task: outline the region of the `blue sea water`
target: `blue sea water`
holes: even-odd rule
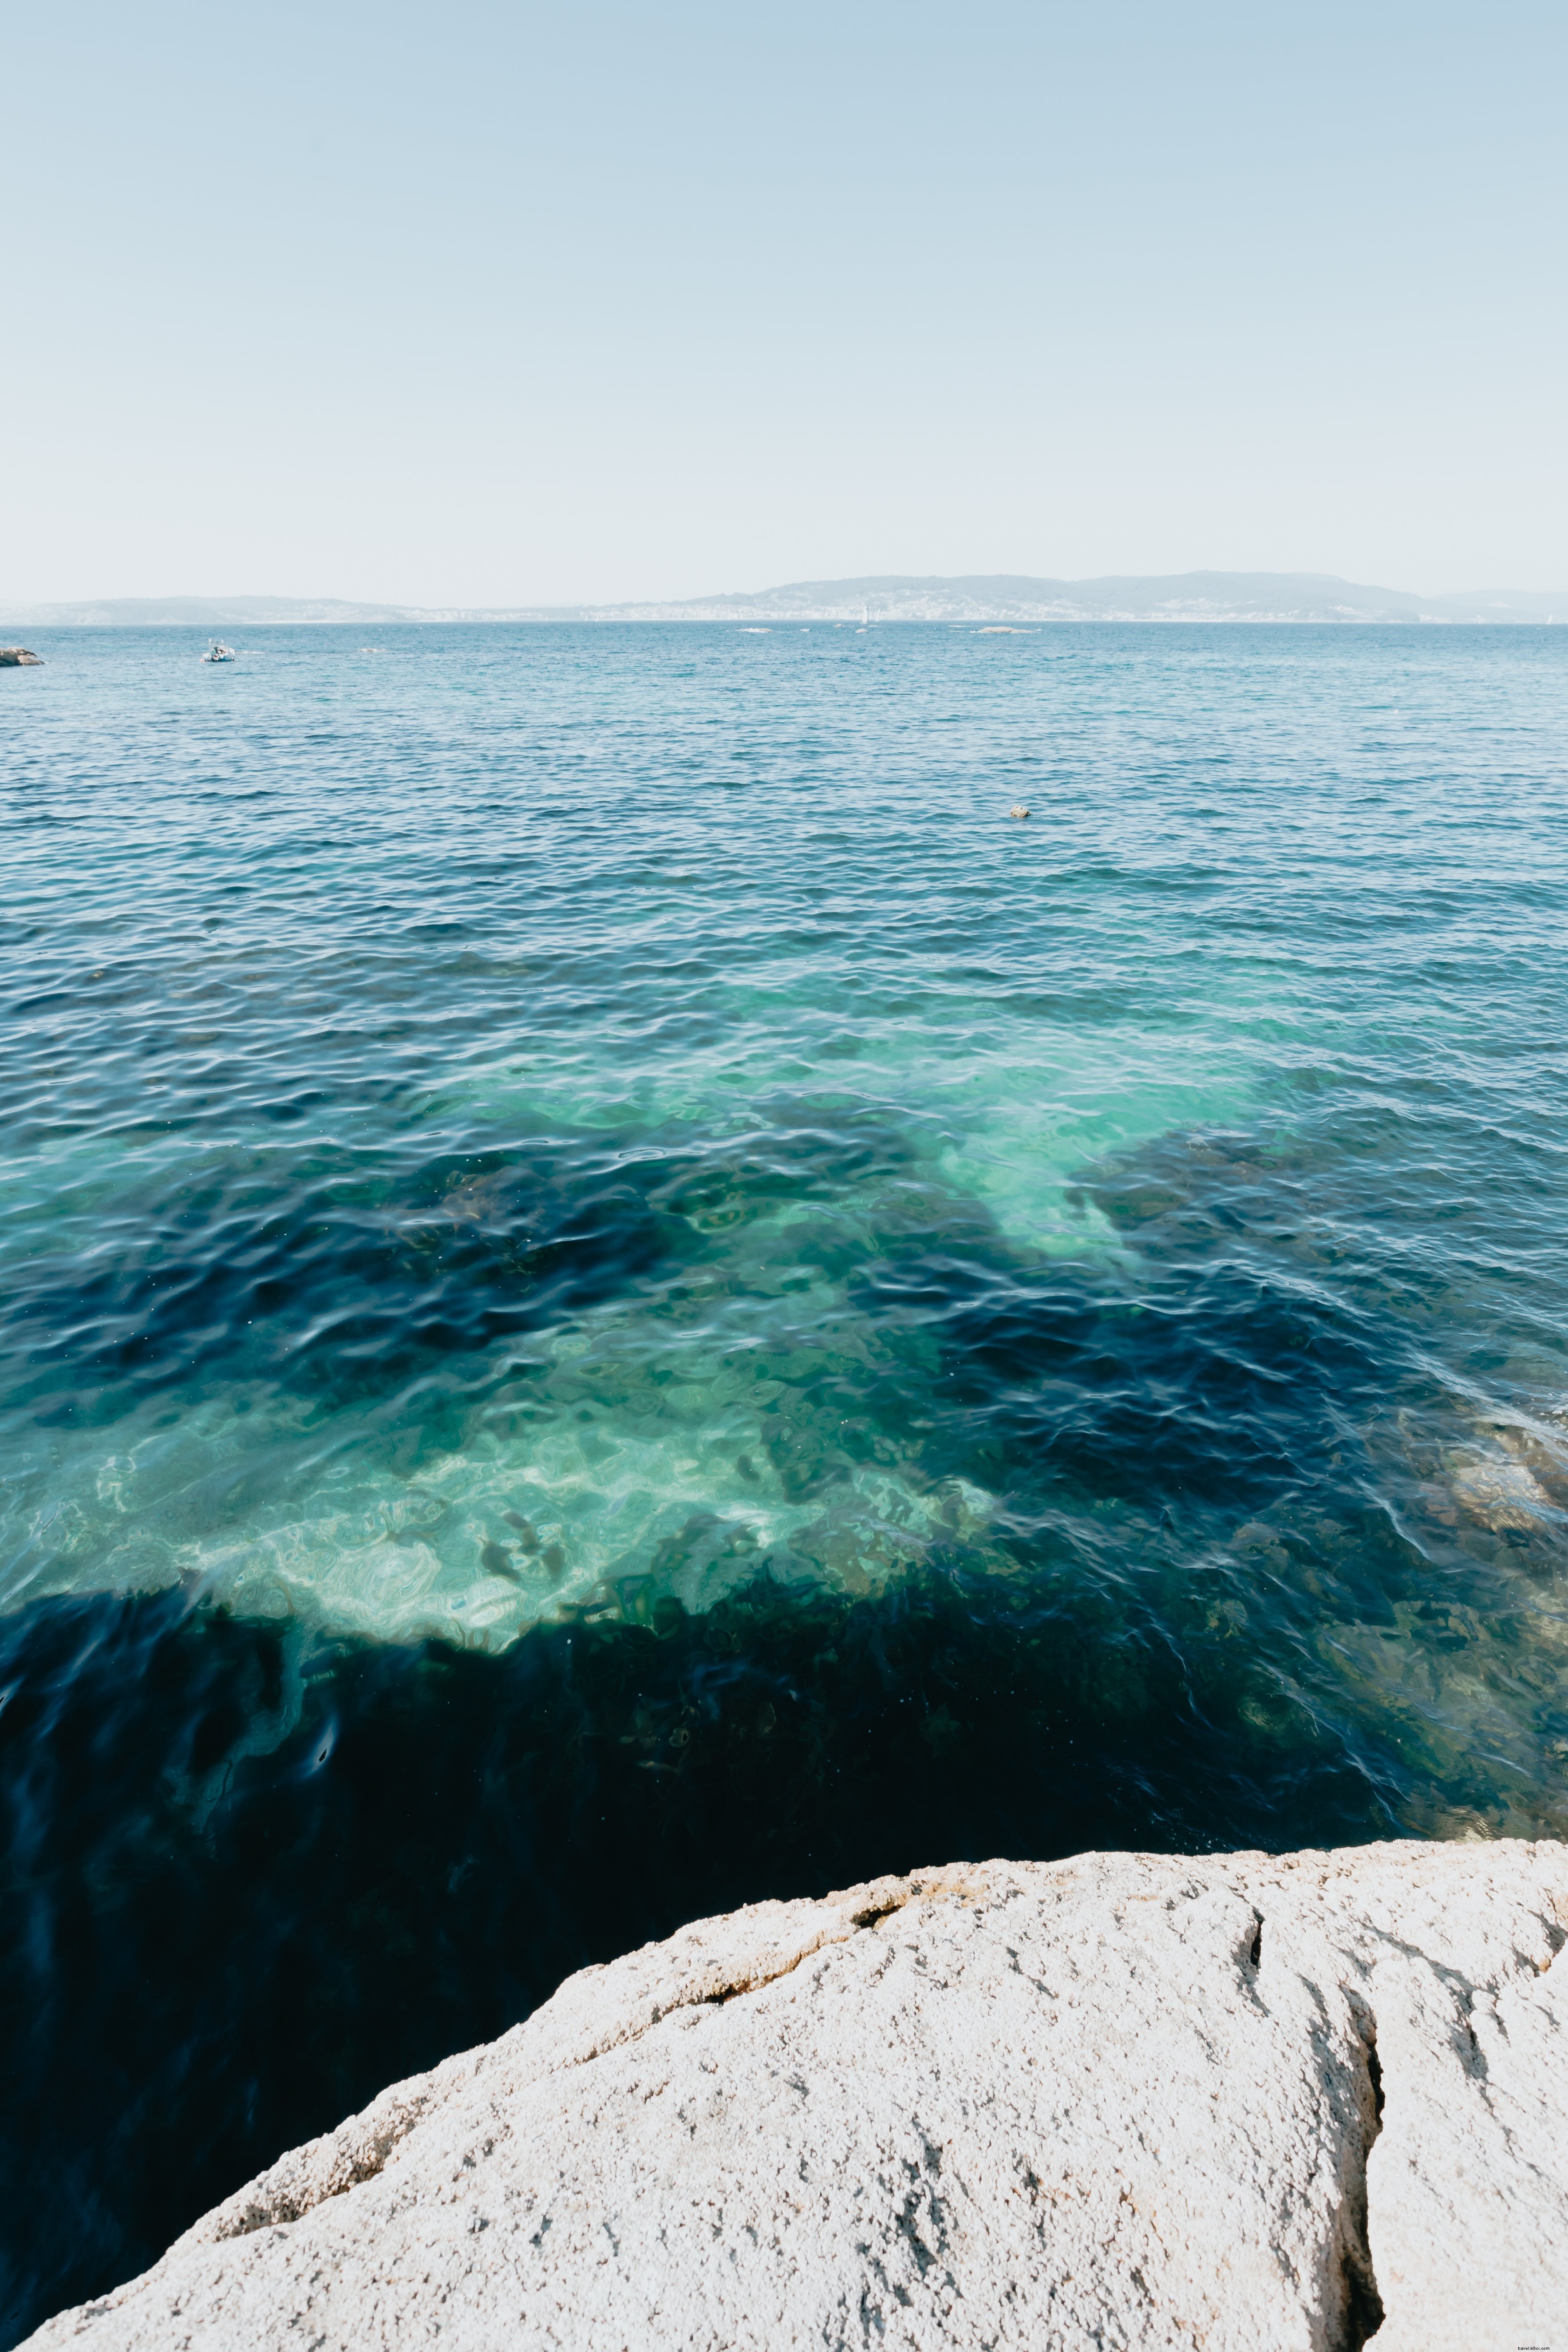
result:
[[[0,1126],[0,1766],[7,1800],[5,2336],[132,2272],[229,2188],[393,2079],[513,2022],[570,1970],[714,1908],[963,1854],[1557,1833],[1568,1827],[1568,1255],[1565,1252],[1568,635],[1546,630],[1058,626],[1032,633],[717,627],[258,630],[219,668],[184,631],[56,633],[41,669],[0,673],[5,866]]]

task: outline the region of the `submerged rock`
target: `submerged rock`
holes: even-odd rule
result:
[[[0,646],[0,666],[42,666],[41,658],[25,647],[16,646]]]
[[[1568,1939],[1568,1845],[1501,1843],[1189,1858],[1093,1853],[1065,1864],[952,1865],[816,1900],[753,1906],[572,1978],[523,2026],[384,2093],[364,2113],[287,2157],[196,2224],[142,2278],[44,2326],[34,2345],[131,2347],[415,2344],[772,2347],[792,2345],[1289,2347],[1426,2352],[1548,2343],[1568,2305],[1568,2003],[1552,1961]]]

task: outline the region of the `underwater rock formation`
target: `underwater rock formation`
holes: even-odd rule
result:
[[[138,2347],[416,2343],[742,2347],[1186,2344],[1420,2352],[1547,2342],[1568,2303],[1568,2015],[1552,1960],[1568,1938],[1568,1846],[1481,1842],[1204,1858],[1092,1853],[1064,1864],[952,1865],[811,1901],[752,1906],[573,1977],[522,2026],[384,2093],[365,2112],[279,2162],[195,2225],[144,2277],[46,2325],[34,2345]]]

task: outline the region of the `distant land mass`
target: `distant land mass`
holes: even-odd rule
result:
[[[1310,573],[1194,572],[1176,575],[1120,576],[1068,581],[1019,575],[926,576],[887,575],[791,583],[763,591],[668,602],[632,602],[605,605],[420,608],[343,600],[247,596],[109,599],[68,604],[0,604],[0,629],[55,626],[184,626],[210,629],[326,624],[574,623],[919,623],[1030,625],[1054,622],[1458,623],[1539,624],[1568,620],[1568,593],[1497,590],[1427,596]]]

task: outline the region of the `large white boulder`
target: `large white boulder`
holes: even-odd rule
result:
[[[1374,2336],[1379,2352],[1568,2352],[1568,2005],[1552,1959],[1568,1937],[1568,1846],[1496,1843],[1191,1858],[1089,1854],[1065,1864],[954,1865],[814,1901],[754,1906],[573,1978],[523,2026],[383,2095],[361,2116],[290,2155],[196,2224],[140,2280],[47,2324],[32,2344],[105,2352],[395,2346],[626,2347],[1345,2347]]]

